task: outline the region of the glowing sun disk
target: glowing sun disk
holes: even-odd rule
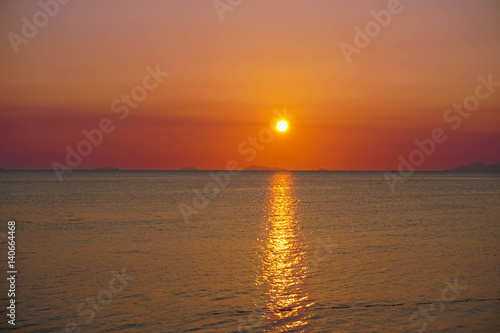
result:
[[[288,127],[288,125],[286,121],[282,120],[278,122],[276,126],[279,131],[286,131]]]

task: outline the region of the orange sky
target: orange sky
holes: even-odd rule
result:
[[[449,137],[417,170],[441,169],[475,161],[500,162],[500,86],[455,130],[443,120],[444,111],[475,93],[479,75],[500,82],[500,3],[496,0],[437,0],[401,1],[400,14],[393,14],[390,22],[348,63],[339,45],[343,42],[354,45],[355,27],[363,28],[374,18],[369,12],[387,10],[389,1],[265,0],[244,0],[220,19],[212,0],[183,1],[75,0],[59,7],[58,12],[25,43],[19,44],[17,54],[9,39],[9,32],[22,36],[23,16],[30,21],[41,8],[37,2],[8,0],[0,3],[0,66],[0,168],[51,169],[54,160],[64,164],[68,146],[75,148],[84,137],[81,130],[97,128],[102,118],[110,118],[115,127],[75,169],[86,169],[110,165],[125,169],[177,169],[184,166],[195,166],[205,169],[224,169],[228,160],[236,160],[244,166],[254,164],[292,169],[371,170],[397,169],[399,154],[406,158],[416,147],[414,141],[429,138],[433,128],[443,128]],[[143,82],[148,67],[157,67],[169,73],[123,121],[112,110],[112,102]],[[289,131],[277,134],[250,162],[237,146],[269,125],[274,110],[285,108],[296,117],[289,120]]]

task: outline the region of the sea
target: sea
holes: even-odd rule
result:
[[[60,182],[52,171],[0,171],[0,289],[0,329],[24,332],[488,332],[500,332],[500,173],[414,172],[394,186],[387,182],[383,172],[246,171],[236,174],[218,171],[72,171]],[[15,258],[8,258],[8,221],[15,221]],[[7,296],[10,286],[8,262],[15,261],[15,297]],[[8,324],[11,300],[15,299],[15,325]]]

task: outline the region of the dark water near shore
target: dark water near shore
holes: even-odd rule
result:
[[[214,179],[206,172],[73,172],[60,183],[52,172],[4,171],[0,173],[0,234],[0,264],[7,276],[7,220],[15,220],[17,224],[16,330],[27,332],[65,332],[65,327],[86,332],[322,332],[500,332],[500,173],[415,173],[392,193],[380,172],[245,172],[231,178],[229,184],[185,223],[178,204],[193,205],[194,189],[201,190]],[[6,328],[7,282],[1,279],[1,328]]]

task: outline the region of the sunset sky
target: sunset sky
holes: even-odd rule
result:
[[[299,170],[323,168],[333,170],[388,170],[397,168],[399,155],[406,158],[417,147],[413,141],[430,138],[434,128],[443,128],[448,138],[416,169],[427,170],[443,169],[480,160],[490,163],[500,162],[500,84],[456,130],[442,118],[448,109],[474,95],[481,76],[500,83],[500,2],[496,0],[401,0],[399,14],[393,14],[389,23],[347,62],[340,43],[354,44],[356,26],[364,30],[367,23],[374,20],[371,11],[387,10],[389,1],[315,0],[246,0],[220,15],[211,0],[170,1],[94,0],[73,0],[62,6],[35,35],[13,48],[11,32],[21,37],[25,18],[31,22],[41,8],[37,1],[8,0],[0,3],[0,145],[0,167],[11,169],[51,169],[54,161],[65,164],[67,146],[75,148],[85,137],[81,131],[96,129],[103,118],[111,119],[114,127],[76,168],[81,170],[113,165],[121,169],[174,169],[191,166],[207,169],[225,169],[227,161],[236,160],[243,166],[253,164]],[[285,109],[296,117],[288,119],[289,130],[277,134],[250,162],[237,148],[269,125],[275,110]],[[112,109],[112,103],[143,83],[144,76],[157,67],[168,74],[123,120]]]

